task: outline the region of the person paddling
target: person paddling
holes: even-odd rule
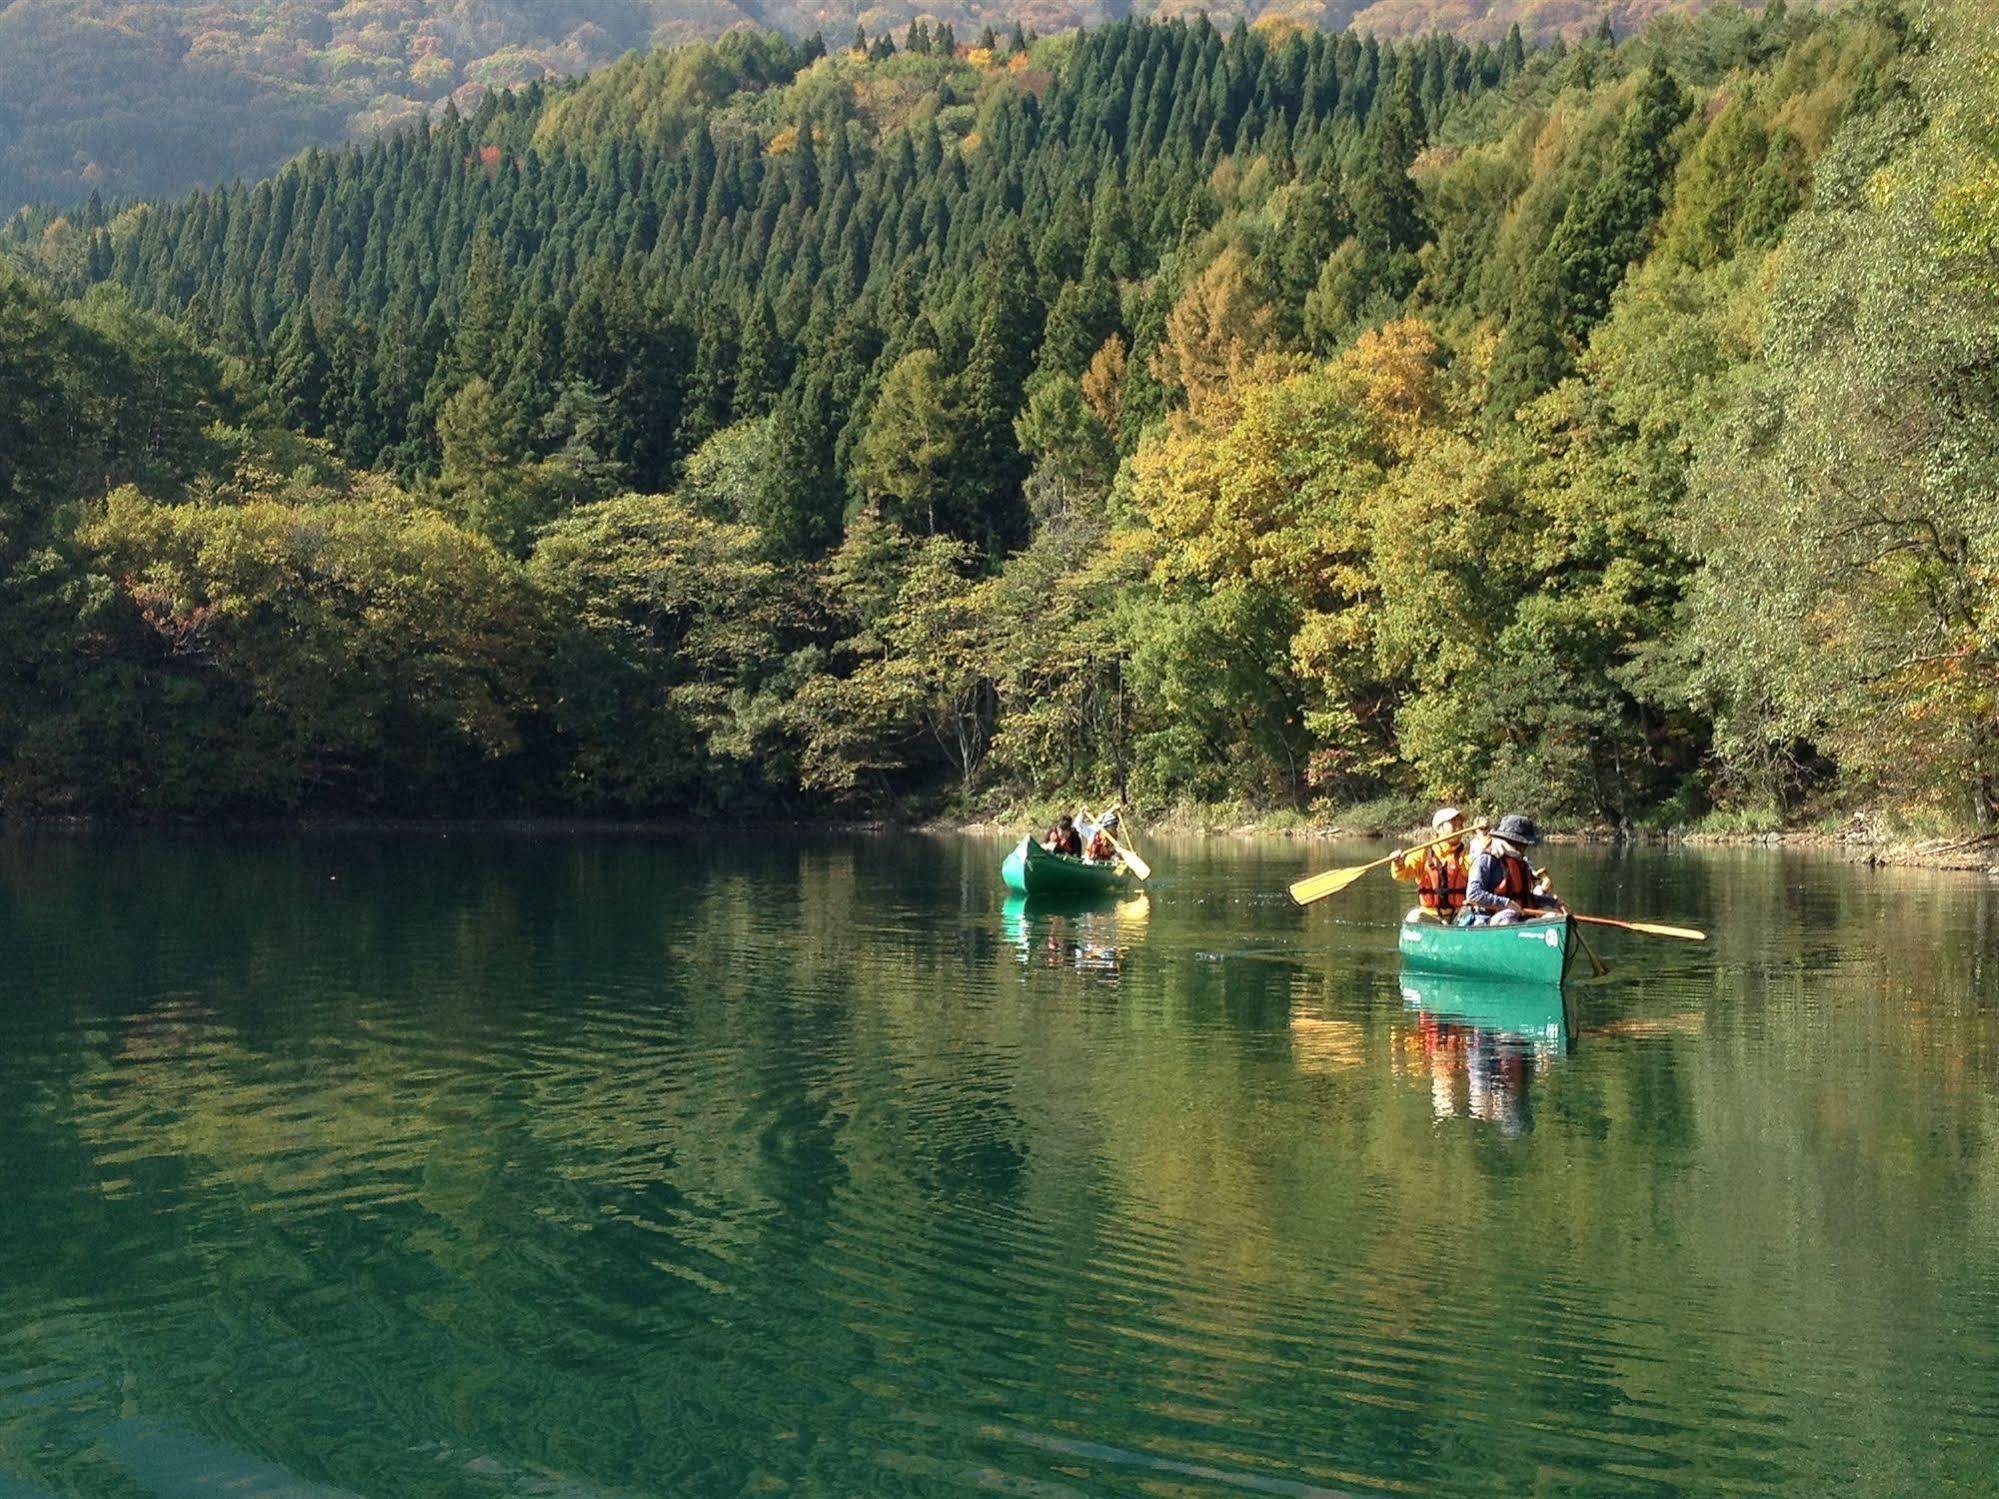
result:
[[[1459,925],[1504,925],[1563,910],[1562,903],[1548,890],[1545,879],[1538,879],[1524,852],[1540,843],[1538,828],[1532,819],[1519,814],[1507,814],[1471,863],[1464,910],[1457,920]]]
[[[1084,851],[1083,839],[1076,827],[1074,817],[1068,813],[1062,813],[1043,846],[1051,853],[1080,858]]]
[[[1107,812],[1095,826],[1091,834],[1084,856],[1089,863],[1109,863],[1118,859],[1118,850],[1109,830],[1119,823],[1116,812]]]
[[[1414,851],[1396,850],[1389,871],[1395,880],[1418,885],[1418,905],[1407,914],[1406,920],[1430,920],[1448,924],[1454,921],[1465,903],[1472,861],[1469,837],[1460,837],[1457,841]],[[1465,832],[1464,816],[1456,807],[1445,807],[1432,816],[1432,840]]]

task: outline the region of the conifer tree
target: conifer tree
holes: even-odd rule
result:
[[[789,172],[791,201],[803,213],[818,207],[822,190],[814,132],[811,120],[801,120],[797,130],[796,139],[791,155]]]
[[[1648,246],[1672,157],[1672,135],[1689,111],[1689,102],[1671,75],[1655,63],[1642,76],[1603,174],[1573,200],[1548,245],[1551,268],[1561,296],[1563,327],[1579,334],[1602,318],[1627,268]]]
[[[771,417],[771,468],[751,516],[773,554],[788,559],[809,559],[823,554],[837,539],[845,508],[845,493],[835,474],[833,437],[826,420],[824,391],[797,384],[779,399]]]
[[[982,314],[962,385],[963,457],[952,484],[950,525],[955,534],[982,546],[993,559],[1024,539],[1021,487],[1029,464],[1015,441],[1014,420],[1022,400],[1026,370],[1020,360],[1033,346],[1008,326],[1008,313],[995,302],[989,302]]]
[[[301,430],[320,434],[327,430],[334,371],[309,308],[300,308],[289,317],[278,347],[272,373],[271,394],[285,420]]]
[[[769,304],[759,299],[742,320],[741,346],[731,407],[736,418],[766,415],[787,380],[778,332]]]

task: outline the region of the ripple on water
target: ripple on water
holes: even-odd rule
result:
[[[1978,1491],[1999,1431],[1999,1234],[1991,975],[1964,951],[1969,910],[1931,892],[1887,909],[1826,870],[1810,897],[1641,852],[1653,908],[1746,912],[1708,952],[1608,951],[1619,976],[1583,995],[1576,1050],[1516,1056],[1535,1093],[1508,1131],[1432,1103],[1461,1055],[1420,1052],[1383,937],[1398,891],[1356,888],[1338,912],[1298,913],[1281,888],[1307,861],[1191,853],[1138,912],[1006,924],[977,845],[909,841],[662,853],[655,845],[345,851],[339,898],[300,904],[280,853],[213,848],[201,868],[229,893],[196,938],[151,920],[143,883],[106,922],[86,882],[41,895],[0,1020],[0,1162],[14,1191],[0,1223],[0,1467],[41,1493],[244,1492],[616,1495],[744,1492],[1069,1494],[1827,1491],[1862,1475],[1874,1492]],[[1564,849],[1577,889],[1613,874]]]

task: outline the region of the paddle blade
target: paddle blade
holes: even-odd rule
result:
[[[1152,873],[1150,866],[1131,849],[1113,840],[1113,844],[1129,869],[1134,873],[1141,882],[1149,880]]]
[[[1331,870],[1296,882],[1289,887],[1290,896],[1299,905],[1306,906],[1340,892],[1366,874],[1372,866],[1359,866]]]

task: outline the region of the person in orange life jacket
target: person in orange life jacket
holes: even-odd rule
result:
[[[1514,924],[1531,917],[1558,913],[1566,908],[1550,891],[1544,878],[1538,878],[1523,852],[1540,842],[1536,825],[1529,817],[1508,813],[1488,838],[1485,846],[1472,862],[1463,912],[1457,920],[1460,925]]]
[[[1081,857],[1084,849],[1082,838],[1072,815],[1064,812],[1059,818],[1043,845],[1049,852],[1072,857]]]
[[[1419,904],[1404,919],[1452,922],[1464,904],[1473,852],[1473,834],[1456,842],[1414,851],[1395,850],[1390,870],[1394,880],[1418,885]],[[1458,809],[1449,807],[1439,810],[1432,819],[1432,838],[1441,838],[1464,830],[1464,818]]]

